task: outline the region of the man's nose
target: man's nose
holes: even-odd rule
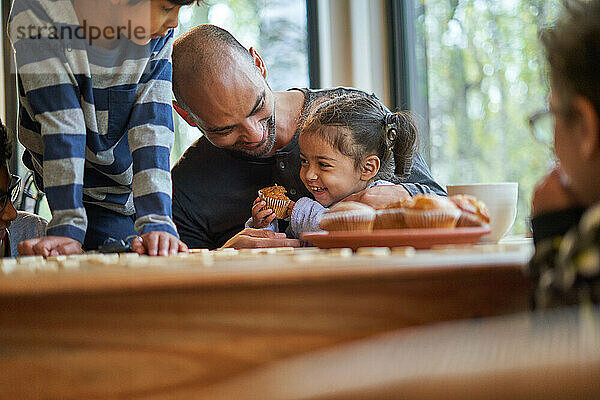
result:
[[[247,118],[240,126],[242,130],[242,140],[247,143],[256,143],[260,142],[263,138],[264,131],[264,127],[260,120],[253,118]]]

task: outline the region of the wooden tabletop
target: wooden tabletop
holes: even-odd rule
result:
[[[377,249],[346,257],[324,252],[285,252],[271,255],[240,253],[202,255],[152,260],[148,263],[124,265],[113,257],[82,260],[75,266],[65,261],[63,270],[39,272],[54,264],[21,266],[0,280],[0,398],[21,399],[110,399],[114,398],[155,399],[196,398],[203,389],[277,360],[399,329],[443,321],[514,313],[528,310],[531,285],[520,270],[530,254],[528,248],[439,249],[431,252],[386,254]]]

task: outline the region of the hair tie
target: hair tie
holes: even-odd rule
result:
[[[385,128],[386,138],[388,142],[388,150],[392,152],[397,136],[397,125],[395,119],[395,114],[391,113],[387,113],[384,118],[385,124]]]

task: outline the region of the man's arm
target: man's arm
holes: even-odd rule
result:
[[[411,196],[418,194],[428,194],[432,193],[447,197],[446,191],[433,179],[429,168],[421,156],[418,153],[414,155],[411,173],[408,178],[401,183]]]
[[[288,239],[285,233],[279,233],[263,229],[258,229],[246,228],[229,239],[222,247],[225,248],[229,247],[238,249],[241,248],[257,248],[280,247],[300,247],[302,242],[297,239]]]

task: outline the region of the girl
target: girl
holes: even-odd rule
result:
[[[353,94],[329,99],[316,106],[303,125],[299,139],[301,165],[300,178],[315,199],[303,198],[290,205],[290,225],[286,232],[289,237],[299,238],[302,232],[318,231],[321,217],[328,207],[355,193],[375,185],[390,185],[409,175],[412,165],[412,159],[417,147],[417,129],[410,113],[405,111],[392,113],[376,99]],[[252,208],[252,218],[247,222],[247,227],[264,228],[278,231],[277,221],[271,209],[265,209],[266,203],[257,197]]]

